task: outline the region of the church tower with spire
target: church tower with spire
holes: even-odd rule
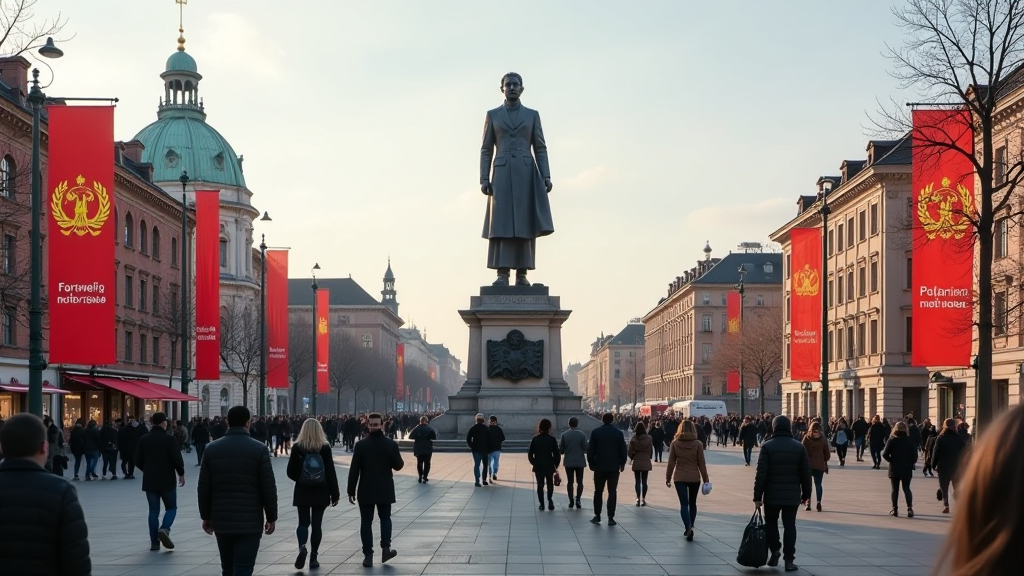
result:
[[[382,297],[381,304],[387,307],[398,317],[398,310],[397,293],[395,289],[395,277],[392,270],[389,257],[388,262],[388,266],[383,279],[384,288],[381,293]]]

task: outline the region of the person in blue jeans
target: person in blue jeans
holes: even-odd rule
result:
[[[100,457],[100,447],[101,441],[98,427],[95,421],[90,420],[85,429],[83,436],[83,450],[86,460],[86,480],[90,481],[99,477],[96,473],[96,467]]]
[[[148,519],[151,551],[159,551],[161,544],[168,549],[173,549],[174,545],[170,537],[170,531],[176,515],[176,487],[183,487],[185,482],[183,459],[174,437],[167,433],[167,417],[162,411],[151,415],[152,427],[150,432],[140,437],[136,448],[135,459],[135,466],[144,473],[142,485],[142,489],[146,494],[149,510]],[[165,509],[164,520],[160,523],[159,515],[161,501]]]
[[[492,482],[497,480],[497,476],[500,460],[502,444],[505,440],[505,436],[499,424],[496,416],[492,415],[489,418],[488,434],[489,432],[489,469]]]
[[[805,435],[801,442],[808,456],[811,473],[815,489],[817,504],[816,508],[818,512],[822,512],[822,504],[823,488],[822,483],[824,475],[828,473],[828,462],[831,456],[828,440],[823,436],[821,422],[816,420],[811,423],[808,434]],[[812,506],[809,499],[805,504],[805,510],[810,511]]]
[[[483,423],[485,419],[483,413],[478,413],[475,417],[476,423],[470,429],[467,434],[467,443],[473,455],[474,463],[474,469],[475,487],[481,487],[481,474],[482,476],[482,485],[488,486],[488,477],[490,441],[490,433],[487,426]]]

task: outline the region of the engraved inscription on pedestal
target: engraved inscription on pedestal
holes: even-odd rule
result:
[[[533,341],[528,341],[520,330],[511,330],[504,340],[487,340],[487,370],[489,378],[502,378],[515,382],[528,378],[543,378],[543,340]]]

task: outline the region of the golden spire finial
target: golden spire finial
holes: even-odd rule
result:
[[[188,4],[188,0],[174,0],[179,6],[179,34],[177,51],[185,51],[184,45],[185,43],[185,39],[183,35],[183,10],[184,6]]]

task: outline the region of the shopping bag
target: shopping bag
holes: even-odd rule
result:
[[[557,469],[554,473],[553,478],[553,482],[554,486],[561,486],[562,480],[560,475]]]
[[[766,564],[768,559],[768,548],[766,532],[760,508],[757,508],[744,530],[737,556],[737,563],[747,567],[758,568]]]
[[[710,482],[705,482],[702,486],[702,494],[706,496],[710,494],[712,490],[712,483]]]

